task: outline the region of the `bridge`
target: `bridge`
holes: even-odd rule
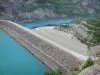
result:
[[[29,52],[39,59],[39,60],[52,69],[59,68],[64,74],[65,75],[71,75],[71,71],[70,71],[72,67],[80,65],[84,60],[80,60],[79,58],[72,54],[68,52],[66,52],[58,47],[53,45],[41,38],[35,33],[31,30],[20,25],[13,22],[4,20],[0,20],[0,28],[4,28],[2,29],[6,32],[14,39],[20,44],[26,48]]]

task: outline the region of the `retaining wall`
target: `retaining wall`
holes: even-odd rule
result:
[[[59,68],[60,68],[63,73],[67,73],[64,75],[71,75],[71,71],[70,71],[72,67],[80,65],[82,62],[82,60],[80,60],[76,57],[69,53],[64,51],[63,49],[62,51],[59,47],[55,46],[52,44],[48,42],[41,38],[40,38],[33,32],[29,29],[23,27],[19,25],[9,21],[0,21],[1,28],[2,27],[3,27],[5,31],[17,41],[26,48],[34,55],[38,58],[49,67],[52,69]]]

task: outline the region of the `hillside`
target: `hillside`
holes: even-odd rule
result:
[[[0,19],[9,19],[13,21],[21,21],[26,20],[24,21],[31,20],[29,21],[33,20],[44,19],[50,18],[63,17],[80,17],[78,16],[83,17],[94,17],[99,15],[100,13],[99,14],[100,10],[100,1],[98,0],[0,0]]]
[[[76,20],[70,23],[58,26],[55,27],[55,29],[66,32],[70,33],[77,37],[82,43],[84,43],[89,46],[95,46],[100,44],[100,37],[99,39],[100,35],[100,18],[98,17],[99,18],[89,19],[86,20],[82,19]]]

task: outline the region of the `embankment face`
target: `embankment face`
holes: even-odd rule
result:
[[[76,57],[73,55],[62,50],[56,46],[55,46],[44,40],[38,37],[34,32],[29,29],[23,27],[17,24],[10,21],[6,21],[2,20],[1,22],[0,20],[0,27],[2,28],[12,37],[23,46],[29,50],[29,52],[30,52],[38,58],[49,67],[52,69],[59,68],[60,68],[62,72],[66,75],[71,75],[71,71],[70,71],[73,66],[77,66],[81,64],[82,62],[82,60],[80,60]]]

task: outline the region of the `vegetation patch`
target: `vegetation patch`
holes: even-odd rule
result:
[[[92,66],[94,63],[94,61],[89,57],[85,62],[83,66],[82,65],[82,70],[83,70],[88,67]]]
[[[88,19],[87,21],[87,25],[86,26],[91,32],[92,38],[88,41],[91,43],[93,43],[94,46],[100,44],[100,18],[96,18],[94,19]],[[91,45],[92,44],[90,44],[90,45]]]
[[[60,70],[58,69],[56,69],[50,72],[46,70],[44,71],[43,75],[61,75],[62,74]]]
[[[70,17],[77,16],[88,17],[86,16],[97,15],[94,13],[92,14],[91,12],[91,14],[87,11],[89,10],[83,7],[85,6],[81,5],[80,4],[80,8],[78,7],[76,3],[73,2],[73,0],[37,0],[34,2],[38,5],[41,5],[38,7],[42,7],[40,6],[44,7],[43,6],[47,8],[48,8],[48,7],[56,13],[59,14],[65,14],[69,16]],[[81,2],[80,0],[79,2]],[[48,5],[49,3],[49,7]],[[81,10],[80,11],[80,9],[81,9]]]
[[[25,4],[22,10],[24,11],[22,12],[31,12],[36,9],[38,8],[32,3],[33,4]]]
[[[73,75],[77,75],[79,73],[83,70],[93,65],[94,65],[94,61],[89,57],[84,63],[82,66],[77,67],[77,66],[72,68],[71,70],[73,71]]]
[[[87,31],[87,36],[89,36],[85,38],[80,35],[80,37],[83,37],[81,38],[77,37],[80,41],[85,42],[83,43],[89,46],[95,46],[100,44],[100,17],[98,18],[91,19],[85,20],[82,19],[76,20],[72,23],[79,24],[81,24],[85,26],[88,30]]]

